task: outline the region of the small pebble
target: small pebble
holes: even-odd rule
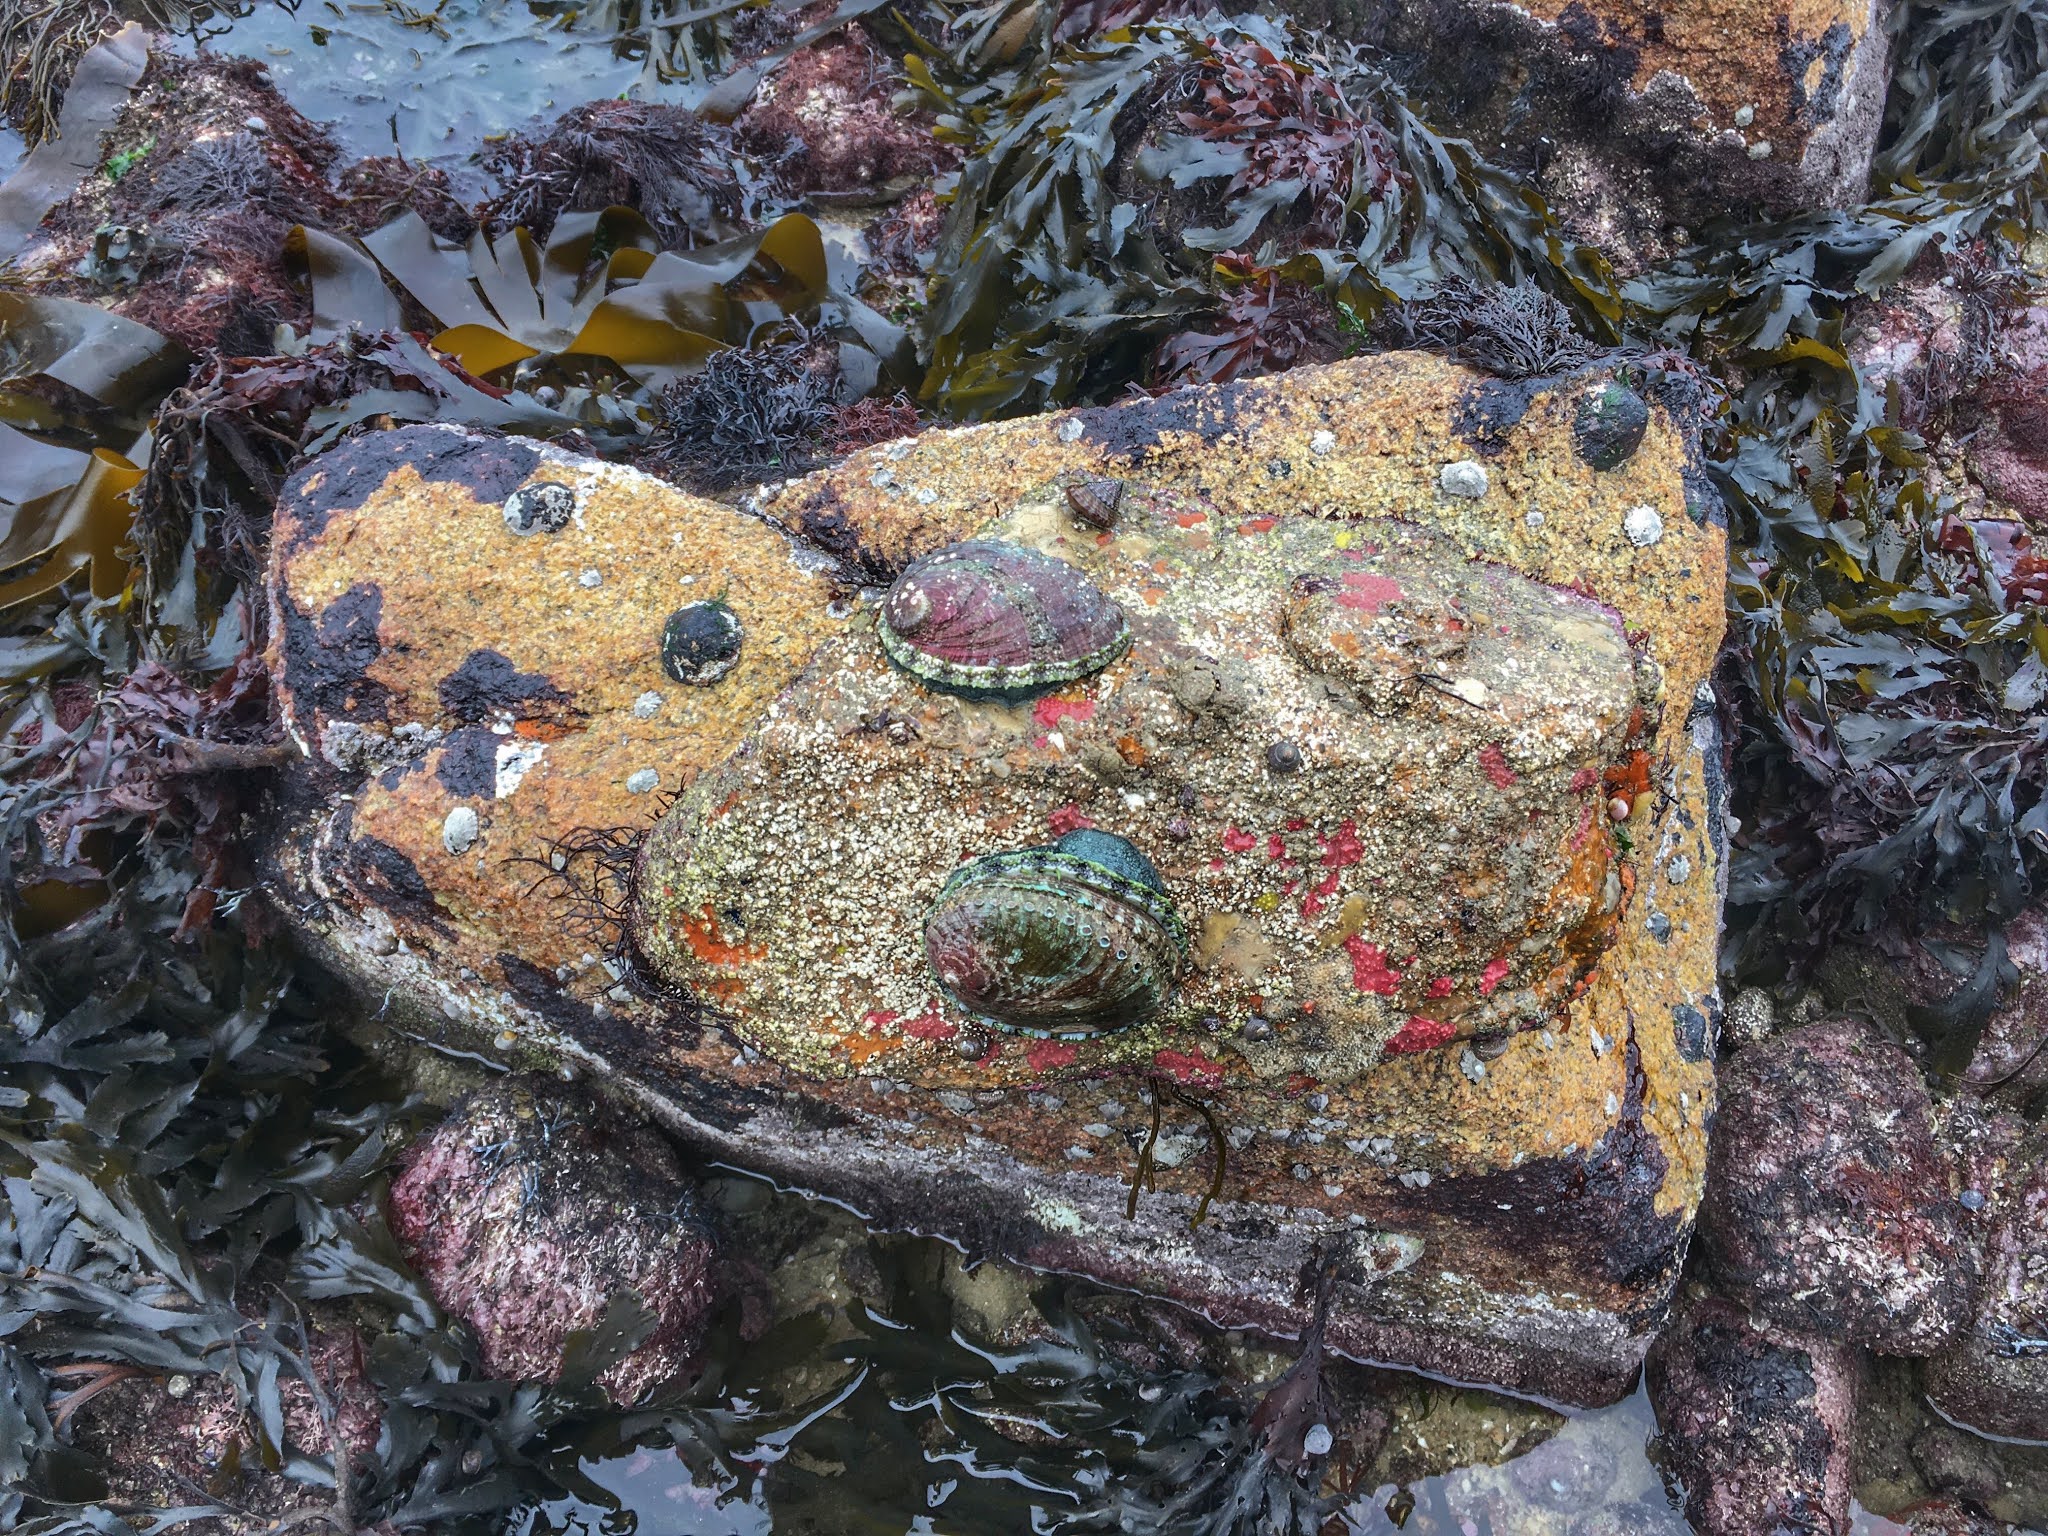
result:
[[[1061,423],[1056,430],[1056,436],[1061,442],[1070,444],[1076,442],[1084,435],[1085,427],[1082,421],[1076,417],[1071,417]]]
[[[442,838],[446,851],[452,855],[459,855],[467,851],[476,841],[479,835],[479,817],[474,809],[466,805],[459,805],[452,809],[444,820]]]
[[[1625,515],[1623,531],[1629,543],[1640,548],[1652,546],[1660,541],[1664,532],[1664,524],[1660,514],[1651,506],[1644,504],[1633,508]]]
[[[642,794],[651,792],[657,788],[659,783],[659,776],[656,770],[649,768],[644,768],[629,775],[625,782],[627,793]]]
[[[1445,464],[1439,474],[1439,487],[1444,494],[1465,498],[1480,498],[1487,494],[1490,486],[1490,478],[1485,467],[1472,459]]]
[[[1303,1451],[1310,1456],[1319,1456],[1327,1454],[1333,1446],[1333,1434],[1327,1425],[1319,1423],[1312,1426],[1306,1433],[1303,1440]]]
[[[167,1395],[174,1399],[182,1399],[190,1395],[193,1389],[194,1382],[191,1376],[181,1373],[174,1373],[166,1379],[165,1388]]]

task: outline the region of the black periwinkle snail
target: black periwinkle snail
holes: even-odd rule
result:
[[[711,600],[686,605],[672,613],[664,626],[660,651],[662,667],[673,680],[696,686],[709,686],[727,675],[739,661],[744,637],[743,627],[731,608],[721,601]]]

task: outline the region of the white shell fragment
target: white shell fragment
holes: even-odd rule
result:
[[[480,827],[478,813],[469,805],[457,805],[446,815],[442,831],[442,841],[449,855],[460,855],[473,846],[479,835]]]
[[[1490,477],[1485,467],[1476,461],[1468,459],[1445,464],[1440,471],[1439,486],[1443,494],[1471,499],[1483,497],[1490,489]]]
[[[657,770],[644,768],[628,776],[624,786],[629,793],[640,794],[651,792],[658,787],[659,777]]]

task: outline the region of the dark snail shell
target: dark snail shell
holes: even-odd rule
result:
[[[958,1006],[1000,1028],[1038,1036],[1089,1037],[1131,1025],[1156,1011],[1169,997],[1186,960],[1187,932],[1150,861],[1122,837],[1083,828],[1046,847],[994,854],[964,864],[950,877],[925,919],[927,957],[944,992]]]
[[[709,686],[726,676],[739,661],[745,632],[736,614],[723,602],[715,599],[688,604],[671,614],[664,627],[660,645],[660,658],[664,671],[676,681],[695,686]]]
[[[881,607],[877,633],[890,660],[931,688],[975,698],[1017,700],[1075,681],[1112,663],[1129,647],[1130,634],[1120,609],[1075,567],[1039,552],[992,540],[971,540],[946,547],[912,563],[895,583]]]
[[[1065,495],[1071,510],[1078,519],[1098,529],[1105,530],[1112,529],[1117,520],[1124,491],[1123,482],[1112,479],[1094,479],[1068,486]]]
[[[1596,471],[1614,470],[1633,456],[1643,441],[1649,422],[1649,407],[1640,395],[1619,380],[1607,380],[1594,387],[1583,400],[1574,418],[1574,444],[1581,458]]]

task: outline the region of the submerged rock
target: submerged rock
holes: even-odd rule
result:
[[[1864,1023],[1834,1018],[1742,1049],[1724,1069],[1701,1224],[1715,1277],[1758,1317],[1780,1326],[1836,1336],[1886,1354],[1925,1355],[1938,1349],[1967,1318],[1975,1267],[1959,1223],[1963,1215],[1934,1144],[1930,1097],[1912,1061]]]
[[[1337,1349],[1588,1403],[1624,1392],[1675,1280],[1702,1174],[1711,1071],[1722,808],[1710,714],[1693,707],[1721,631],[1724,535],[1686,506],[1682,441],[1660,410],[1625,463],[1597,471],[1575,446],[1583,377],[1520,393],[1512,426],[1482,408],[1493,382],[1432,357],[1395,353],[1243,384],[898,440],[754,497],[755,517],[555,448],[428,427],[356,438],[309,465],[284,494],[273,553],[271,661],[303,764],[287,776],[269,856],[291,923],[389,1020],[414,1033],[600,1076],[718,1155],[977,1250],[1174,1298],[1231,1325],[1300,1332],[1294,1280],[1318,1245],[1358,1251],[1328,1323]],[[949,1001],[930,964],[925,917],[960,865],[1090,828],[1125,839],[1154,869],[1188,935],[1188,970],[1156,1011],[1082,1040],[1014,1036]],[[960,698],[891,665],[857,585],[884,588],[916,558],[977,535],[1011,541],[1078,570],[1125,614],[1131,647],[1095,673],[1020,702]],[[746,634],[734,668],[709,688],[664,675],[656,640],[680,603],[725,602]],[[504,499],[541,482],[574,488],[576,521],[545,539],[507,531]],[[1113,530],[1077,520],[1066,488],[1109,478],[1126,483]],[[1440,467],[1471,458],[1486,425],[1488,495],[1440,495]],[[453,854],[442,832],[457,803],[477,812],[476,836]],[[1648,505],[1664,525],[1653,545],[1629,540],[1628,515]],[[672,808],[633,790],[651,772]]]
[[[601,1387],[623,1407],[653,1388],[683,1384],[693,1374],[705,1324],[718,1295],[712,1232],[699,1215],[695,1188],[658,1135],[570,1097],[516,1088],[471,1095],[408,1153],[390,1191],[390,1228],[440,1306],[475,1329],[485,1370],[498,1377],[547,1381],[557,1375],[570,1332],[595,1327],[612,1299],[628,1289],[652,1312],[655,1326],[643,1343],[599,1378]]]
[[[1848,1528],[1856,1372],[1855,1351],[1837,1340],[1775,1329],[1748,1316],[1739,1305],[1720,1297],[1703,1296],[1683,1303],[1647,1358],[1647,1383],[1659,1426],[1665,1467],[1685,1492],[1687,1516],[1702,1536],[1767,1536],[1797,1532],[1841,1536]]]

